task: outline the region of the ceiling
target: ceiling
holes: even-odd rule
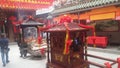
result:
[[[0,0],[0,8],[14,9],[30,9],[35,10],[43,8],[49,8],[47,7],[52,6],[54,0]]]
[[[9,18],[10,16],[14,16],[18,17],[18,15],[22,15],[22,16],[34,14],[33,13],[35,14],[35,11],[38,9],[47,8],[51,6],[52,6],[54,0],[0,0],[0,21],[3,21],[6,17]]]

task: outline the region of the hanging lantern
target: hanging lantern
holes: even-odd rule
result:
[[[9,20],[14,21],[17,19],[15,16],[11,16],[10,18],[9,16]]]
[[[65,15],[60,19],[60,23],[64,23],[65,22],[70,23],[72,21],[70,17],[66,15]]]

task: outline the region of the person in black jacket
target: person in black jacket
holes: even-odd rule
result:
[[[24,57],[24,59],[27,55],[27,49],[28,47],[27,42],[26,44],[23,40],[22,42],[18,42],[18,44],[20,51],[20,57]]]
[[[8,53],[10,49],[8,46],[9,41],[8,38],[7,39],[5,33],[2,33],[1,35],[0,42],[0,46],[1,50],[0,48],[1,52],[1,55],[3,66],[6,66],[6,63],[9,63],[9,58]]]

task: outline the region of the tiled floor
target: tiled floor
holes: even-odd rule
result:
[[[47,60],[46,62],[46,57],[42,58],[35,58],[34,56],[34,58],[30,56],[29,56],[25,59],[21,58],[19,53],[19,49],[17,45],[13,44],[10,44],[10,47],[11,49],[9,54],[10,58],[10,63],[6,65],[8,66],[4,67],[2,66],[1,57],[0,60],[0,68],[46,68],[46,64]],[[104,53],[105,48],[104,50],[100,52],[101,51],[88,50],[88,53],[91,54],[104,57],[110,58],[116,60],[119,56],[120,58],[120,55],[116,54],[113,53],[113,54],[105,52]],[[88,60],[96,62],[104,65],[104,62],[109,62],[107,61],[101,60],[94,58],[96,59],[89,57],[88,56]],[[98,68],[100,67],[91,66],[90,64],[90,68]],[[117,68],[117,65],[115,65],[111,68]]]
[[[9,55],[10,63],[5,66],[7,67],[3,67],[1,61],[1,57],[0,60],[0,68],[46,68],[46,58],[34,58],[30,57],[30,56],[25,59],[21,58],[19,54],[19,49],[17,45],[10,45],[10,51]]]

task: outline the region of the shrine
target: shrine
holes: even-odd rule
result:
[[[85,46],[86,38],[86,32],[88,29],[80,27],[77,23],[70,23],[64,22],[66,23],[62,23],[55,25],[49,29],[45,31],[47,34],[47,40],[48,48],[47,67],[50,68],[88,68],[89,66],[90,65],[86,62],[87,60],[87,56],[85,55],[87,51],[85,47],[86,45]]]
[[[46,47],[47,47],[45,42],[43,42],[43,39],[41,34],[42,34],[40,30],[41,26],[42,28],[44,24],[42,23],[40,23],[36,21],[30,16],[29,18],[22,22],[24,23],[20,24],[21,30],[21,38],[20,36],[21,40],[19,41],[23,41],[27,43],[28,47],[28,53],[29,53],[33,56],[45,56],[45,51]]]

